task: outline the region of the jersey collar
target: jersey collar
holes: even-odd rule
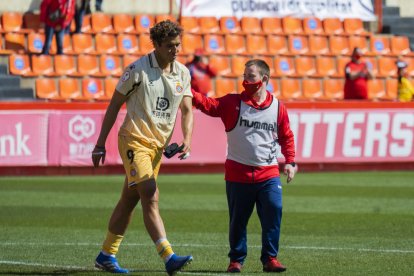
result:
[[[149,59],[150,66],[153,68],[160,68],[155,55],[155,50],[148,55]],[[176,75],[177,75],[177,66],[175,61],[171,63],[171,74]]]

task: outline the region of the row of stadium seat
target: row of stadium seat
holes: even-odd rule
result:
[[[116,86],[118,79],[109,77],[104,79],[84,77],[86,78],[37,78],[35,83],[36,89],[36,94],[38,98],[48,100],[59,100],[72,101],[76,100],[85,101],[90,101],[99,100],[106,101],[110,99]],[[279,98],[285,100],[340,100],[343,96],[343,79],[339,78],[271,78],[267,88],[271,92]],[[370,99],[385,100],[396,99],[398,81],[394,78],[376,78],[368,83]],[[242,78],[230,77],[220,77],[215,80],[215,97],[221,97],[228,93],[236,93],[236,91],[242,91]]]
[[[180,23],[186,32],[197,33],[256,33],[279,34],[324,34],[347,35],[366,35],[369,33],[364,29],[363,22],[359,19],[346,19],[342,21],[338,18],[328,18],[321,20],[315,17],[302,18],[286,17],[281,18],[269,17],[261,19],[254,17],[244,17],[239,20],[235,16],[230,16],[218,18],[214,17],[193,17],[189,16],[180,18]],[[101,33],[99,32],[120,33],[144,33],[149,31],[149,27],[162,20],[169,19],[175,21],[176,19],[170,15],[164,14],[153,15],[147,14],[140,14],[136,15],[122,14],[93,13],[84,17],[82,32]],[[13,32],[25,32],[36,31],[40,29],[40,21],[39,14],[29,13],[22,14],[17,12],[3,12],[1,19],[2,27],[0,31]]]
[[[99,56],[93,55],[80,55],[76,56],[66,55],[58,55],[54,56],[44,55],[9,55],[9,67],[12,74],[26,77],[41,76],[92,76],[96,77],[115,76],[120,76],[124,68],[140,57],[139,55],[125,55],[121,56],[104,54]],[[351,59],[347,57],[319,56],[298,56],[294,57],[288,56],[278,56],[276,57],[256,55],[253,57],[265,60],[269,66],[271,71],[271,76],[280,77],[285,76],[298,77],[304,77],[308,76],[315,77],[343,77],[345,65]],[[240,56],[213,55],[209,57],[209,63],[216,69],[219,76],[226,76],[237,77],[242,75],[244,70],[244,64],[252,57]],[[364,58],[376,77],[397,77],[396,57],[367,57]],[[404,59],[408,64],[408,69],[409,75],[414,76],[414,57],[405,57]],[[179,56],[180,61],[184,63],[188,60],[186,56]]]
[[[84,16],[82,28],[82,32],[95,33],[107,32],[112,33],[148,33],[150,28],[155,23],[166,19],[175,20],[175,18],[167,14],[162,14],[152,15],[142,14],[133,16],[126,14],[119,14],[111,15],[103,13],[96,13]],[[22,33],[39,32],[43,32],[43,29],[41,28],[40,15],[35,13],[27,13],[23,14],[18,12],[4,12],[1,16],[0,32],[17,32]],[[73,31],[76,29],[73,21],[70,29]]]
[[[389,36],[372,35],[368,37],[354,36],[330,36],[274,35],[258,35],[254,34],[246,35],[231,34],[223,35],[212,35],[184,34],[182,40],[182,54],[192,54],[198,48],[204,48],[207,54],[242,54],[252,55],[256,54],[267,55],[350,55],[354,47],[360,47],[364,54],[373,56],[380,55],[389,55],[393,56],[406,55],[413,55],[410,49],[409,41],[406,36]],[[99,33],[95,35],[87,34],[77,34],[64,36],[64,54],[102,54],[106,53],[115,54],[144,54],[154,49],[148,34],[135,35],[131,34],[122,34],[116,35]],[[7,33],[0,36],[0,53],[6,54],[11,53],[40,53],[42,49],[45,38],[44,34],[32,32],[28,34],[14,33]],[[53,39],[51,53],[56,53],[56,43]]]

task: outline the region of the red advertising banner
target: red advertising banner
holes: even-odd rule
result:
[[[42,165],[47,165],[48,163],[47,155],[48,141],[48,112],[36,111],[2,111],[0,114],[0,166],[13,166],[17,165],[21,166]]]
[[[353,108],[331,109],[309,109],[291,108],[289,112],[291,127],[295,135],[296,161],[300,163],[381,162],[414,162],[414,110],[410,108],[401,109],[391,108],[377,108],[357,109]],[[91,166],[91,152],[97,140],[105,110],[54,110],[44,111],[10,110],[0,112],[0,166],[25,166],[29,165],[44,166]],[[194,126],[191,156],[183,162],[176,157],[162,161],[168,164],[212,164],[223,163],[226,157],[226,134],[220,118],[212,118],[194,110]],[[125,115],[125,110],[121,110],[117,120],[108,137],[106,145],[107,153],[105,164],[121,164],[117,146],[117,134]],[[176,126],[171,142],[181,143],[182,138],[180,116],[177,116]],[[278,157],[283,161],[283,156]]]

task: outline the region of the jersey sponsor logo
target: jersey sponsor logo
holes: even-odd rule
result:
[[[250,121],[247,119],[243,119],[242,115],[240,118],[239,126],[242,126],[251,128],[264,130],[273,131],[276,129],[276,122],[274,123],[270,123],[255,121]]]
[[[168,99],[163,97],[158,97],[157,99],[156,106],[155,110],[152,111],[153,116],[164,119],[170,119],[171,117],[171,113],[169,112],[163,112],[166,111],[168,109],[170,104]]]

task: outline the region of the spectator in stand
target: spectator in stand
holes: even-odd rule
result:
[[[191,76],[191,87],[195,90],[207,96],[211,96],[213,92],[212,82],[211,78],[214,78],[217,74],[216,70],[210,65],[209,65],[207,57],[206,57],[203,49],[197,49],[194,54],[194,57],[192,61],[186,64],[186,65],[190,72]]]
[[[45,41],[41,54],[48,54],[52,43],[53,35],[56,34],[57,52],[58,55],[63,54],[63,37],[64,37],[66,28],[69,26],[74,16],[75,10],[75,0],[43,0],[40,7],[40,19],[45,29]]]
[[[96,0],[95,3],[95,11],[98,12],[102,12],[103,10],[102,11],[102,6],[103,0]]]
[[[230,250],[228,254],[230,261],[227,272],[232,273],[240,273],[247,254],[247,224],[255,206],[262,226],[262,241],[261,260],[264,272],[282,272],[287,269],[278,260],[280,231],[282,215],[282,188],[277,157],[279,144],[285,159],[284,172],[287,176],[288,183],[293,179],[297,169],[294,161],[295,155],[294,136],[291,130],[286,107],[265,89],[270,77],[270,69],[264,60],[254,59],[248,61],[245,65],[243,86],[245,90],[240,94],[228,94],[220,98],[210,98],[193,90],[193,105],[207,115],[214,117],[220,117],[224,124],[227,137],[227,159],[225,163],[225,175],[227,200],[229,211],[229,234]]]
[[[345,78],[346,78],[344,90],[344,99],[368,99],[368,89],[367,80],[372,79],[373,75],[371,70],[367,64],[367,63],[361,60],[363,54],[360,48],[356,47],[353,51],[351,58],[351,61],[346,64],[345,69]]]
[[[90,6],[90,0],[77,0],[76,3],[76,9],[74,19],[75,17],[75,33],[81,33],[84,17],[86,14],[90,14],[91,13]]]
[[[413,86],[409,80],[408,81],[407,76],[408,74],[406,69],[408,65],[406,62],[400,60],[396,63],[398,70],[398,100],[402,102],[409,102],[413,100],[414,96],[414,90]]]

